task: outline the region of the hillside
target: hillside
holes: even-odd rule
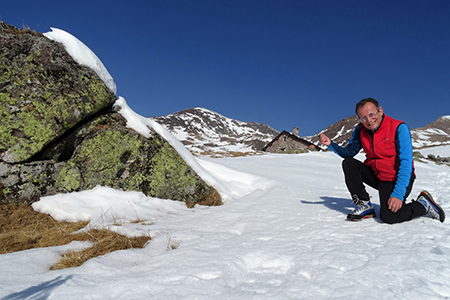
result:
[[[312,136],[304,137],[307,140],[317,145],[319,144],[319,135],[322,133],[326,135],[336,143],[341,146],[344,146],[350,139],[352,135],[354,129],[359,123],[357,116],[352,116],[341,120],[331,125],[323,130]]]
[[[267,125],[254,122],[244,122],[229,118],[207,109],[197,107],[177,112],[166,116],[162,116],[151,118],[165,127],[190,150],[193,154],[224,155],[231,152],[242,152],[242,153],[259,151],[279,133],[276,130]]]
[[[417,148],[442,145],[446,145],[450,144],[450,115],[440,117],[433,122],[423,127],[412,130],[411,131],[413,142],[413,146]]]

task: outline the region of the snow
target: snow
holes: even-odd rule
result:
[[[226,201],[222,206],[188,208],[181,202],[148,197],[138,192],[126,192],[99,186],[91,190],[45,197],[32,205],[34,209],[51,215],[58,220],[90,220],[88,227],[102,226],[131,236],[144,233],[150,234],[152,238],[144,248],[118,251],[89,260],[80,267],[53,271],[48,271],[61,254],[69,250],[77,250],[91,245],[86,242],[74,242],[64,246],[34,249],[0,255],[0,299],[13,299],[266,299],[445,299],[450,297],[450,240],[448,220],[443,223],[427,218],[420,218],[400,224],[392,225],[383,224],[379,218],[349,223],[344,219],[353,207],[343,180],[340,158],[329,152],[283,155],[271,154],[234,158],[194,158],[174,136],[157,123],[138,115],[130,109],[121,96],[116,103],[129,126],[148,138],[155,131],[168,141],[205,181],[217,188]],[[445,165],[419,163],[415,164],[417,179],[411,197],[415,197],[422,189],[427,189],[446,211],[450,212],[450,168]],[[377,213],[379,209],[376,191],[370,190]],[[443,156],[450,156],[447,148],[433,148]],[[87,58],[86,49],[80,48],[82,52],[74,55]],[[68,49],[75,49],[74,42],[70,38]],[[52,29],[56,36],[67,36],[57,30]],[[364,159],[361,153],[356,158]]]
[[[62,43],[69,54],[78,64],[84,65],[90,68],[96,72],[98,76],[102,79],[107,87],[115,94],[117,93],[116,85],[113,79],[103,64],[100,60],[94,53],[91,49],[90,49],[83,43],[75,37],[69,33],[68,33],[63,30],[55,28],[51,28],[52,31],[43,34],[46,36],[46,37],[54,41]]]
[[[426,157],[430,154],[432,154],[436,156],[445,157],[450,157],[450,145],[446,145],[444,146],[440,146],[425,148],[417,150],[415,150],[420,152],[420,153]]]
[[[149,232],[153,239],[142,249],[119,251],[92,259],[80,267],[49,272],[50,267],[65,250],[83,247],[79,242],[64,246],[29,250],[0,256],[1,299],[281,299],[444,299],[450,296],[450,241],[448,222],[443,223],[427,218],[419,218],[405,223],[393,225],[383,224],[378,218],[355,223],[345,221],[346,214],[351,210],[352,205],[346,190],[341,170],[341,159],[332,153],[322,152],[293,155],[279,155],[273,154],[236,158],[196,158],[199,164],[233,193],[232,198],[220,207],[195,207],[189,210],[180,202],[147,197],[141,193],[117,191],[106,187],[98,187],[92,190],[43,198],[32,206],[37,210],[45,211],[60,220],[91,219],[91,226],[103,226],[130,235]],[[428,189],[445,210],[450,211],[450,168],[443,165],[416,163],[417,180],[411,196],[415,196],[424,188]],[[377,195],[370,189],[375,206],[379,210]],[[147,225],[131,223],[136,219],[145,220]],[[123,224],[117,227],[117,219]]]

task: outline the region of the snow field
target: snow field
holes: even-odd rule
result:
[[[1,299],[30,299],[45,294],[47,299],[148,299],[282,299],[419,299],[444,299],[450,296],[450,239],[448,235],[448,224],[425,218],[394,225],[383,224],[378,218],[353,223],[345,221],[346,214],[352,209],[340,168],[341,159],[332,153],[311,153],[295,155],[270,155],[221,159],[201,158],[199,163],[228,189],[236,192],[233,198],[220,207],[196,207],[190,211],[178,202],[145,197],[141,193],[116,191],[100,187],[90,191],[70,194],[65,197],[47,197],[40,201],[56,214],[61,210],[89,214],[94,222],[107,211],[120,212],[124,224],[120,226],[108,225],[108,218],[103,218],[103,225],[124,232],[149,232],[153,238],[145,248],[116,252],[90,260],[81,267],[49,272],[48,268],[66,249],[83,246],[79,243],[58,247],[30,250],[0,256],[0,280],[4,285],[0,294]],[[450,211],[449,191],[450,169],[446,166],[417,163],[418,179],[412,195],[418,195],[423,185],[432,193],[445,210]],[[136,211],[143,220],[151,219],[150,225],[126,223],[136,218]],[[375,207],[379,209],[377,195],[373,193]],[[108,209],[102,199],[110,199]],[[95,207],[96,201],[103,204]]]

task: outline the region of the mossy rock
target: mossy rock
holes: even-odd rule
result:
[[[29,161],[32,156],[38,153],[47,145],[73,127],[113,104],[116,98],[96,73],[88,67],[82,66],[75,62],[62,45],[47,38],[39,33],[28,30],[20,30],[2,22],[4,26],[0,26],[0,119],[0,160],[9,163],[20,163]]]
[[[196,204],[217,205],[222,204],[220,196],[214,189],[206,184],[186,163],[172,146],[154,131],[148,139],[133,130],[126,127],[126,121],[120,114],[112,112],[100,116],[73,131],[55,144],[45,148],[41,155],[35,157],[36,161],[32,163],[14,165],[0,164],[0,181],[3,186],[0,192],[0,201],[5,202],[34,202],[41,196],[91,189],[98,185],[107,186],[121,190],[140,191],[149,196],[158,198],[184,201],[189,208]]]
[[[28,30],[21,30],[0,21],[0,131],[0,203],[18,202],[33,203],[43,196],[86,190],[101,185],[124,190],[141,191],[148,196],[183,201],[190,207],[196,204],[221,205],[220,195],[211,187],[206,184],[164,139],[153,131],[149,139],[126,127],[126,120],[119,114],[110,110],[116,98],[94,71],[75,62],[62,45],[48,39],[39,33]]]

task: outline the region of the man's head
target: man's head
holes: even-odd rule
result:
[[[371,98],[366,98],[359,101],[356,105],[356,113],[362,125],[369,130],[373,130],[377,128],[381,123],[383,115],[383,109],[380,105],[375,99]]]

